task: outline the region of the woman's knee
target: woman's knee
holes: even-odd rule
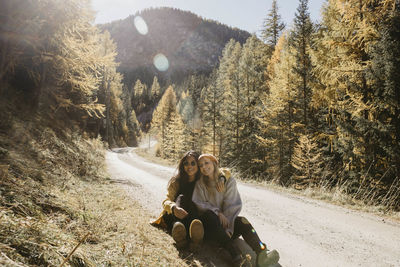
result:
[[[237,216],[235,220],[235,223],[237,223],[245,225],[251,225],[249,221],[248,221],[246,217],[241,216]]]
[[[235,219],[234,228],[234,233],[232,237],[234,239],[240,236],[242,236],[246,241],[248,238],[248,237],[253,235],[257,233],[249,221],[244,217],[239,216]]]
[[[217,226],[218,222],[219,222],[218,217],[213,211],[209,210],[206,210],[201,217],[201,219],[205,225],[210,226]]]
[[[213,220],[218,219],[218,217],[213,211],[209,210],[207,210],[204,214],[205,217]]]
[[[248,221],[246,217],[244,217],[238,216],[235,220],[234,227],[236,232],[237,229],[240,232],[245,232],[250,231],[254,228],[253,227],[249,221]]]

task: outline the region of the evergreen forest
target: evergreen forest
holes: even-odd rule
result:
[[[122,75],[117,71],[116,54],[116,46],[108,32],[101,33],[99,29],[93,25],[94,15],[89,1],[60,1],[56,0],[36,1],[17,0],[13,1],[2,0],[1,5],[1,30],[2,38],[0,42],[1,61],[0,65],[1,119],[2,128],[10,129],[13,116],[29,118],[34,115],[58,129],[73,129],[89,137],[101,136],[112,146],[135,146],[141,133],[140,127],[132,107],[123,103],[128,99],[123,90]]]
[[[277,3],[275,0],[266,16],[260,39],[253,34],[243,44],[233,39],[226,43],[217,67],[207,75],[191,75],[182,83],[165,85],[166,89],[153,112],[150,132],[157,135],[159,143],[158,156],[178,159],[185,150],[192,149],[213,154],[218,157],[222,164],[239,172],[242,177],[273,182],[301,190],[308,188],[337,189],[371,205],[381,205],[386,209],[399,209],[400,205],[400,16],[400,5],[398,1],[387,0],[375,1],[329,0],[323,6],[321,22],[313,22],[310,17],[307,0],[300,0],[293,23],[290,27],[282,22]]]

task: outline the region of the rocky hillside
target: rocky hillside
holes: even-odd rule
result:
[[[159,76],[161,82],[168,80],[175,82],[179,82],[189,74],[198,73],[209,73],[218,63],[218,59],[226,43],[232,38],[242,43],[250,36],[248,32],[224,25],[215,21],[207,20],[189,12],[171,8],[158,8],[154,9],[147,9],[128,18],[99,26],[102,29],[108,30],[116,43],[118,52],[117,61],[121,63],[119,69],[125,76],[125,82],[129,87],[138,78],[149,85],[155,75]],[[169,68],[165,71],[158,71],[153,64],[154,58],[160,52],[168,58]],[[147,34],[145,29],[140,33],[135,25],[135,19],[138,15],[142,18],[147,26]]]

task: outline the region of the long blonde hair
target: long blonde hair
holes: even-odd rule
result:
[[[208,192],[213,195],[215,194],[216,188],[217,179],[219,174],[219,170],[217,164],[213,161],[211,161],[214,167],[213,177],[206,176],[201,173],[201,179],[205,185],[207,189]]]

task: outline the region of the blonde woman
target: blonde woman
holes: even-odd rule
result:
[[[225,184],[225,190],[219,192],[214,188],[217,182],[218,172],[218,161],[212,154],[201,154],[198,160],[198,164],[201,174],[200,179],[195,186],[192,199],[196,205],[200,213],[200,217],[204,226],[206,236],[216,241],[221,245],[228,250],[232,257],[233,265],[240,266],[242,259],[240,250],[234,245],[233,240],[241,236],[257,255],[256,264],[261,267],[273,265],[277,263],[279,259],[279,253],[275,250],[267,253],[266,245],[261,240],[252,226],[245,217],[238,216],[242,207],[242,202],[237,187],[235,179],[231,177]]]

